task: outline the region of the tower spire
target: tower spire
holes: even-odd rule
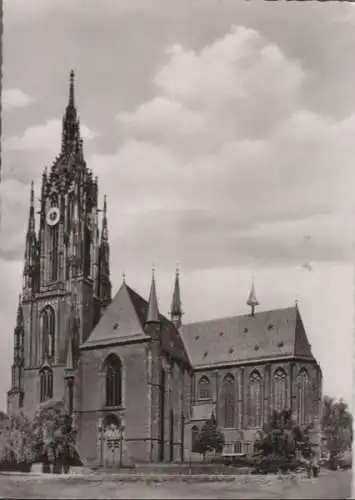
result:
[[[253,316],[255,315],[255,307],[259,305],[259,303],[256,297],[254,281],[254,279],[252,279],[251,287],[248,299],[246,303],[251,308],[251,312],[250,315]]]
[[[69,80],[69,97],[65,112],[63,119],[62,138],[62,153],[68,153],[78,151],[80,144],[80,132],[79,121],[77,117],[77,111],[75,105],[75,87],[74,72],[75,71],[71,70]]]
[[[171,308],[171,320],[175,325],[178,329],[181,325],[181,321],[183,313],[182,311],[180,293],[180,274],[178,266],[177,266],[176,270],[174,287]]]
[[[23,284],[23,290],[26,299],[36,287],[36,281],[38,277],[34,274],[37,270],[36,265],[38,264],[36,250],[37,252],[37,239],[35,229],[35,217],[34,194],[34,184],[32,180],[30,191],[30,202],[28,224],[26,236],[26,240],[24,261]]]
[[[155,275],[155,271],[153,266],[152,273],[152,278],[149,298],[148,311],[146,322],[149,323],[159,323],[160,319],[159,318],[159,313],[157,296],[156,292]]]
[[[70,73],[69,93],[68,107],[75,107],[74,88],[75,90],[75,77],[74,70],[71,70]]]
[[[28,234],[35,234],[35,216],[34,197],[34,183],[35,182],[31,181],[30,201],[29,219],[28,224]]]
[[[108,306],[111,301],[111,291],[110,270],[109,261],[110,253],[108,237],[107,203],[107,197],[105,194],[104,198],[104,202],[102,224],[100,245],[99,246],[99,274],[98,278],[99,290],[99,297],[101,304],[101,308],[103,309]]]

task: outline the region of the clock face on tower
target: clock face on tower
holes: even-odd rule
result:
[[[52,207],[47,211],[46,221],[48,225],[52,226],[56,225],[59,221],[60,216],[60,212],[58,208],[59,207]]]

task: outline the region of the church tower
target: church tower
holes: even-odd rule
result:
[[[70,72],[69,97],[62,122],[61,150],[50,168],[43,171],[39,212],[39,228],[37,234],[35,227],[35,199],[33,183],[31,187],[29,218],[26,239],[21,306],[23,329],[23,368],[21,372],[21,381],[13,382],[8,395],[9,407],[15,408],[12,395],[15,387],[22,387],[24,395],[23,409],[31,413],[35,411],[37,404],[50,398],[63,399],[66,392],[66,368],[68,357],[73,358],[70,374],[73,380],[78,348],[87,338],[104,310],[111,301],[111,289],[109,263],[109,248],[107,224],[107,201],[105,197],[103,210],[98,207],[98,182],[86,165],[75,98],[74,71]],[[103,212],[101,235],[99,225],[99,212]]]

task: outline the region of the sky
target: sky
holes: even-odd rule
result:
[[[59,152],[62,117],[68,96],[69,70],[76,70],[76,93],[87,164],[99,177],[100,201],[107,192],[113,292],[117,290],[125,272],[128,284],[144,296],[148,295],[152,265],[156,268],[157,290],[161,312],[169,313],[176,263],[180,266],[182,299],[186,322],[247,313],[246,301],[253,275],[260,310],[288,307],[298,302],[314,355],[324,371],[324,393],[351,402],[352,388],[354,182],[355,172],[355,67],[352,59],[355,48],[355,8],[348,3],[294,2],[237,2],[233,0],[49,0],[10,0],[4,5],[3,144],[1,195],[0,292],[0,408],[5,408],[10,376],[16,308],[22,281],[23,259],[31,180],[35,182],[38,204],[40,175]]]

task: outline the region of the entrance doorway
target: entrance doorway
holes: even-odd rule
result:
[[[101,466],[111,468],[117,468],[122,466],[122,427],[120,419],[116,415],[110,414],[105,417],[100,432],[100,462]]]

